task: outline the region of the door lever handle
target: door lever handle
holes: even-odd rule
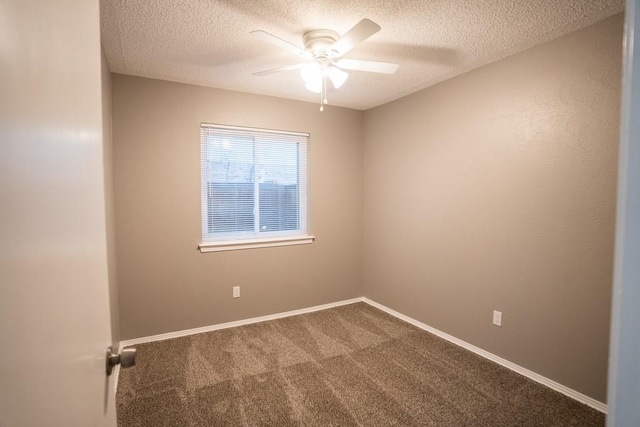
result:
[[[123,349],[121,353],[114,353],[112,348],[110,345],[107,350],[106,357],[106,372],[108,376],[112,373],[114,367],[120,363],[123,368],[127,368],[135,365],[136,349],[134,348],[127,348]]]

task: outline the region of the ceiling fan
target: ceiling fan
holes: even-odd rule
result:
[[[321,112],[327,102],[326,96],[327,78],[336,89],[343,85],[348,77],[346,70],[362,71],[386,74],[394,74],[398,68],[398,64],[385,62],[369,61],[341,58],[358,45],[380,30],[380,26],[368,19],[363,19],[342,36],[334,31],[325,29],[319,29],[308,31],[303,34],[304,49],[298,46],[262,30],[251,31],[251,34],[255,37],[288,50],[307,61],[254,73],[257,77],[285,71],[300,70],[307,89],[320,95]]]

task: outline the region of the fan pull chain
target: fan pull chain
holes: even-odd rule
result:
[[[324,104],[327,104],[327,77],[326,73],[323,73],[323,78],[324,96],[324,100],[323,98]]]
[[[326,105],[327,104],[326,91],[327,93],[326,74],[323,73],[321,82],[320,101],[320,111],[324,111],[324,105]]]

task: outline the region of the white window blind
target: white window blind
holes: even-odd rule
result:
[[[251,239],[266,239],[307,234],[307,156],[308,134],[202,124],[201,129],[201,182],[202,242],[209,242]]]

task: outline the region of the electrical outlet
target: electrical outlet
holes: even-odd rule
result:
[[[502,312],[494,310],[493,313],[493,324],[497,326],[501,327],[502,323]]]
[[[240,296],[240,286],[234,286],[233,289],[233,298],[239,298]]]

